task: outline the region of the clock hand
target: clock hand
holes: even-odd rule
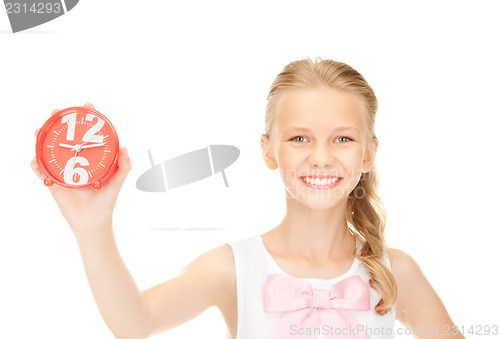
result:
[[[102,144],[94,144],[83,146],[82,145],[84,144],[78,144],[74,146],[62,144],[60,144],[60,146],[67,147],[69,146],[71,149],[75,151],[75,154],[72,159],[73,159],[73,165],[75,161],[75,159],[80,151],[84,148],[87,148],[100,146],[104,146],[103,142]],[[91,141],[93,139],[92,137]]]
[[[89,142],[90,142],[96,138],[102,135],[94,135],[92,138],[86,141],[85,141],[81,144],[80,145],[80,146],[84,145]]]
[[[80,150],[76,149],[77,148],[72,149],[75,150],[75,154],[72,159],[73,159],[73,164],[74,164],[76,159],[75,159],[77,155],[81,149],[80,147]]]
[[[59,146],[72,149],[75,149],[76,145],[71,145],[60,143]]]
[[[69,149],[76,151],[78,153],[82,149],[81,145],[78,144],[74,145],[69,145],[61,143],[60,142],[59,146],[67,148],[71,148]]]
[[[87,148],[93,147],[104,146],[104,143],[94,144],[83,146],[88,142],[89,142],[93,139],[95,139],[95,137],[91,139],[82,143],[82,144],[71,145],[60,143],[59,146],[67,148],[69,148],[78,152],[79,151],[82,149]]]
[[[80,145],[81,147],[81,149],[95,147],[102,146],[106,145],[103,143],[99,143],[101,144],[96,144],[84,145]]]

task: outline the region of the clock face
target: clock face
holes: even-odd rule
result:
[[[40,168],[46,177],[45,184],[50,185],[54,183],[67,188],[86,188],[93,187],[100,190],[102,184],[116,171],[118,148],[118,138],[114,128],[106,117],[94,109],[83,107],[72,107],[61,111],[52,116],[41,128],[37,140],[37,160]]]

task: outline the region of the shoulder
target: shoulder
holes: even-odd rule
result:
[[[204,285],[211,285],[211,292],[214,299],[213,304],[219,307],[228,302],[232,295],[231,292],[235,287],[236,281],[235,274],[234,261],[231,247],[225,244],[211,249],[203,253],[190,262],[182,271],[180,275],[187,275],[193,278],[199,278],[198,281],[204,281]]]
[[[397,319],[407,326],[411,325],[415,326],[429,323],[438,320],[443,323],[449,323],[450,319],[440,299],[414,258],[404,251],[393,248],[388,248],[388,254],[391,261],[392,273],[396,281],[397,288],[396,311],[396,315]]]
[[[391,263],[391,271],[396,281],[398,288],[398,292],[401,292],[401,290],[411,290],[421,284],[425,278],[423,273],[415,259],[411,255],[406,252],[399,249],[391,248],[387,248],[388,256]]]
[[[206,251],[197,257],[187,265],[181,273],[181,274],[192,271],[203,272],[208,275],[213,275],[213,279],[219,279],[221,283],[228,282],[224,280],[231,278],[234,272],[234,261],[231,246],[224,244]]]
[[[393,248],[388,248],[387,251],[389,259],[391,263],[391,270],[394,275],[409,274],[415,274],[420,269],[416,261],[406,252],[399,249]]]
[[[391,271],[396,282],[397,288],[396,311],[396,318],[403,323],[407,313],[407,309],[411,307],[412,302],[411,297],[411,293],[421,282],[423,275],[417,263],[407,252],[394,248],[388,248],[387,251],[389,259],[391,263]]]
[[[190,263],[194,264],[198,264],[203,266],[205,264],[210,264],[214,262],[219,262],[221,265],[208,265],[207,269],[225,270],[227,265],[230,264],[232,265],[233,259],[232,251],[230,245],[224,244],[208,250],[197,257]],[[186,268],[190,267],[188,265]]]

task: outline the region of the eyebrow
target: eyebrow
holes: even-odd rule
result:
[[[351,126],[341,126],[333,129],[332,131],[355,131],[359,133],[360,133],[359,129],[355,127]],[[283,132],[285,133],[293,130],[300,131],[311,132],[311,130],[307,128],[303,127],[293,126],[288,128]]]

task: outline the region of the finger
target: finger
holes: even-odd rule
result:
[[[92,103],[88,102],[87,101],[84,105],[84,107],[91,108],[91,109],[95,109],[94,105]]]
[[[119,179],[123,182],[125,178],[131,170],[132,166],[131,160],[128,154],[128,150],[127,147],[121,147],[119,151],[118,163],[118,167],[117,172]]]
[[[30,164],[33,171],[41,181],[44,181],[45,177],[41,171],[36,160],[36,156],[31,162],[31,164]]]
[[[40,130],[40,128],[36,128],[34,135],[35,133],[35,137],[37,137]]]
[[[127,172],[131,170],[132,166],[132,164],[129,156],[127,147],[121,147],[120,150],[119,157],[118,166],[124,170],[128,171]]]

